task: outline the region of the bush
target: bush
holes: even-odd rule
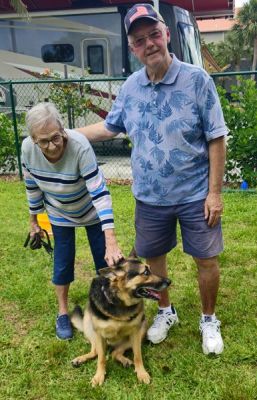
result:
[[[51,70],[47,69],[41,74],[43,79],[53,78],[57,81],[49,85],[49,92],[48,101],[54,103],[62,116],[70,115],[70,120],[72,127],[74,127],[76,118],[81,117],[85,117],[90,111],[104,118],[107,113],[106,113],[100,108],[103,100],[101,90],[92,89],[91,85],[82,81],[78,83],[76,82],[57,82],[62,79],[60,74],[51,72]],[[105,115],[102,115],[103,111]]]
[[[256,83],[252,80],[240,78],[240,86],[231,86],[231,102],[226,97],[226,91],[219,86],[218,89],[225,119],[228,127],[230,131],[228,135],[227,157],[226,168],[226,179],[230,182],[247,181],[250,187],[257,187],[257,92]]]
[[[1,172],[14,172],[17,167],[17,149],[16,151],[14,132],[12,119],[5,114],[0,112],[0,166]]]

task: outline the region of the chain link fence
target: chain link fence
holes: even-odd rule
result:
[[[56,77],[53,80],[46,76],[42,80],[20,81],[0,81],[0,116],[3,114],[10,118],[14,133],[17,159],[16,168],[22,180],[20,153],[21,142],[28,135],[24,123],[24,117],[26,113],[31,107],[39,102],[46,101],[50,101],[54,103],[62,115],[65,127],[70,128],[80,127],[92,124],[100,121],[104,119],[111,108],[113,101],[114,101],[125,78],[96,79],[67,79],[63,80]],[[130,156],[131,152],[131,145],[127,135],[121,133],[111,140],[92,144],[99,164],[104,174],[107,179],[131,180]],[[212,74],[215,84],[223,87],[226,91],[229,101],[232,84],[237,84],[238,76],[243,76],[247,78],[254,76],[256,77],[257,71],[242,71],[240,72],[218,73]],[[8,159],[7,164],[13,165]],[[12,142],[14,141],[12,132]]]
[[[83,79],[73,80],[49,79],[25,81],[18,81],[0,82],[0,113],[3,113],[12,119],[15,136],[15,141],[17,156],[17,169],[22,180],[21,168],[20,149],[22,140],[28,135],[24,122],[24,117],[27,111],[34,105],[40,102],[49,101],[54,103],[62,115],[65,127],[70,129],[84,126],[96,123],[103,120],[111,108],[113,102],[117,95],[122,84],[125,79],[111,79],[93,80]],[[92,144],[99,164],[104,174],[107,179],[131,179],[130,157],[131,151],[131,146],[127,135],[122,132],[109,141],[103,141]]]

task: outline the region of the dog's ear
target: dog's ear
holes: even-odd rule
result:
[[[117,266],[113,266],[99,269],[98,271],[100,276],[103,276],[111,280],[115,280],[118,276],[120,276],[124,274],[124,271],[122,267],[118,265]]]
[[[130,258],[134,258],[134,259],[138,258],[134,245],[130,252],[128,257]]]
[[[102,268],[98,270],[99,275],[102,276],[103,276],[110,279],[116,276],[115,273],[115,268],[113,267],[104,267],[106,268]]]

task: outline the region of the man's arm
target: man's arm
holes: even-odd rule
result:
[[[225,165],[226,154],[226,150],[225,137],[220,137],[209,142],[209,192],[205,202],[205,217],[208,221],[208,225],[212,227],[216,225],[222,213],[223,209],[223,205],[221,195],[223,180]]]
[[[112,139],[117,133],[112,132],[107,129],[104,124],[104,120],[100,122],[80,128],[76,128],[76,132],[77,131],[85,135],[87,139],[91,142],[95,142]]]

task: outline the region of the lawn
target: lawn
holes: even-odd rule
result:
[[[89,347],[79,332],[70,343],[58,341],[55,337],[56,300],[51,282],[52,264],[51,258],[43,249],[35,251],[23,248],[28,229],[28,214],[23,183],[16,181],[0,181],[0,259],[1,263],[0,296],[0,400],[82,400],[86,399],[117,400],[165,399],[172,400],[250,400],[257,399],[257,194],[248,192],[224,192],[225,209],[223,219],[225,250],[220,257],[221,269],[221,284],[216,312],[222,323],[225,351],[220,357],[209,357],[202,354],[198,325],[200,306],[195,267],[190,257],[183,254],[180,240],[178,246],[169,256],[169,275],[173,282],[170,293],[179,315],[180,324],[171,331],[166,341],[158,345],[143,344],[144,363],[152,379],[150,385],[139,384],[132,367],[126,369],[112,360],[108,360],[106,381],[102,387],[92,388],[90,382],[96,367],[96,361],[92,361],[78,368],[73,368],[70,362],[73,358],[87,351]],[[111,185],[118,240],[124,254],[128,254],[134,240],[134,229],[133,222],[134,202],[129,186]],[[95,275],[83,228],[78,228],[77,236],[76,281],[71,285],[70,298],[70,308],[77,303],[85,306],[90,282]],[[145,303],[148,321],[152,319],[156,310],[156,304],[147,299]]]

